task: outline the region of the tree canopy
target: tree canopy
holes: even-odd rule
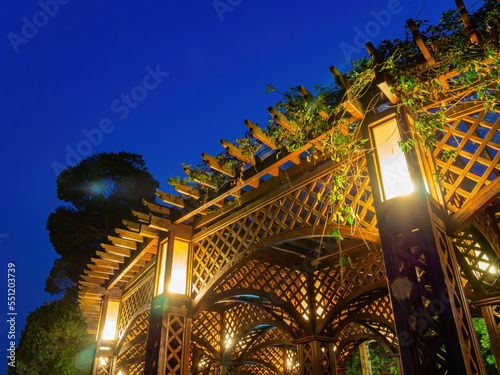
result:
[[[59,207],[49,215],[47,222],[50,240],[55,250],[62,257],[56,260],[46,284],[46,289],[49,293],[56,294],[63,292],[68,283],[75,283],[86,265],[112,230],[120,224],[123,219],[131,216],[131,210],[142,208],[142,199],[155,201],[155,190],[160,185],[148,171],[142,156],[125,152],[103,153],[94,155],[82,161],[73,167],[69,167],[60,173],[57,179],[57,197],[68,204]]]

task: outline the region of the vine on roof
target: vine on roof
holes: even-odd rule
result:
[[[475,12],[469,11],[470,20],[479,41],[475,44],[466,30],[457,10],[453,9],[444,13],[438,25],[428,25],[428,21],[416,21],[426,45],[434,56],[435,64],[429,65],[408,31],[405,40],[382,41],[377,48],[377,54],[382,63],[376,63],[374,57],[351,60],[352,68],[343,75],[350,83],[350,88],[343,88],[334,83],[326,86],[316,85],[313,94],[317,97],[318,106],[311,106],[299,92],[298,86],[281,93],[271,84],[266,87],[266,93],[279,93],[282,99],[274,107],[299,127],[293,133],[283,127],[271,118],[263,131],[289,152],[301,150],[313,140],[320,140],[312,145],[310,157],[326,155],[336,162],[342,162],[326,200],[333,208],[331,217],[334,222],[356,225],[357,217],[354,209],[346,204],[343,194],[350,181],[357,180],[364,172],[357,162],[360,153],[364,152],[363,145],[366,141],[360,137],[360,121],[353,121],[352,116],[342,104],[347,100],[369,97],[370,101],[364,100],[364,113],[376,110],[379,105],[388,102],[380,91],[377,95],[364,95],[369,92],[373,94],[375,72],[387,72],[394,80],[391,90],[399,96],[400,100],[395,106],[398,112],[403,105],[408,109],[414,121],[414,134],[428,149],[437,145],[437,131],[446,128],[446,112],[455,105],[473,98],[483,103],[485,110],[498,110],[500,103],[500,72],[498,68],[498,58],[500,50],[500,3],[495,0],[486,0]],[[243,172],[242,162],[224,151],[217,156],[218,161],[229,170],[235,168],[241,175],[233,179],[212,170],[204,163],[193,168],[196,172],[183,180],[187,183],[195,183],[208,194],[228,184],[236,185]],[[262,145],[247,132],[246,136],[235,141],[247,154],[259,151]],[[410,137],[400,146],[405,150],[412,150],[417,140]],[[442,100],[443,94],[453,94],[459,97],[451,103]],[[203,184],[203,179],[192,177],[196,174],[212,181],[215,189]],[[447,81],[438,79],[451,71],[457,72]],[[453,152],[445,152],[440,155],[444,160],[455,157]],[[168,182],[177,183],[181,180],[177,177]],[[328,113],[328,118],[324,118],[323,113]]]

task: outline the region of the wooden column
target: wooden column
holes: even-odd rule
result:
[[[361,343],[359,347],[360,358],[362,373],[362,375],[372,375],[371,361],[369,351],[369,346],[368,342],[364,341],[366,342]]]
[[[313,337],[309,337],[297,341],[298,347],[298,352],[299,374],[302,375],[337,375],[336,367],[337,367],[333,343],[327,338]]]
[[[116,347],[116,340],[103,340],[102,335],[105,325],[105,321],[110,300],[109,296],[104,296],[102,303],[99,325],[95,343],[96,349],[92,367],[91,375],[115,375],[117,358],[115,351]]]
[[[241,371],[241,367],[242,363],[228,362],[219,362],[221,363],[216,363],[214,366],[214,375],[240,375]]]
[[[186,294],[173,293],[169,292],[169,286],[173,272],[174,246],[177,240],[188,241],[190,237],[190,233],[175,232],[175,227],[167,235],[160,238],[158,248],[155,293],[159,293],[152,300],[145,365],[145,375],[187,375],[189,371],[189,366],[191,331],[192,320],[188,313],[190,282],[189,272],[192,255],[189,249],[187,260],[187,271]],[[174,278],[179,277],[174,274]]]
[[[487,306],[482,306],[481,309],[486,325],[491,345],[499,374],[500,374],[500,305],[491,305]]]
[[[415,192],[402,196],[382,201],[376,156],[371,152],[367,157],[370,180],[378,224],[388,284],[398,338],[398,342],[405,375],[458,374],[485,374],[484,366],[473,326],[470,311],[464,293],[451,239],[447,235],[443,217],[446,211],[427,191],[436,191],[428,178],[424,184],[423,175],[428,173],[429,165],[420,164],[426,161],[419,153],[407,154],[406,159],[415,188]],[[410,134],[406,120],[404,108],[397,117],[400,134]],[[363,129],[365,139],[370,137],[369,127]]]

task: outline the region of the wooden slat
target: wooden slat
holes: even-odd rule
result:
[[[149,214],[133,210],[132,209],[132,214],[140,221],[145,223],[149,223]]]
[[[135,232],[139,232],[141,224],[127,220],[122,220],[123,225],[124,225],[130,230]]]
[[[202,153],[202,158],[207,164],[210,168],[232,178],[235,178],[236,174],[234,168],[230,168],[221,164],[216,158],[205,153]]]
[[[175,190],[182,194],[188,195],[189,196],[197,200],[199,200],[201,196],[201,195],[200,191],[196,188],[187,184],[182,183],[178,183],[174,186],[173,184]]]
[[[151,222],[149,226],[149,227],[157,230],[166,231],[170,231],[172,228],[171,222],[170,220],[154,216],[152,217],[151,218]]]
[[[115,230],[117,233],[122,239],[129,240],[141,243],[143,242],[143,237],[139,234],[138,233],[123,229],[117,228]]]
[[[115,269],[119,269],[119,265],[116,262],[103,259],[95,258],[91,258],[91,262],[92,260],[96,266],[107,268],[115,270]]]
[[[106,252],[96,251],[96,254],[102,258],[100,259],[111,261],[111,262],[122,263],[124,262],[124,257],[122,256],[117,255],[108,253]]]
[[[358,99],[355,98],[349,90],[351,86],[351,84],[347,78],[334,66],[330,66],[330,71],[334,78],[337,84],[342,88],[347,89],[346,96],[346,100],[341,105],[354,117],[358,120],[362,120],[364,117],[364,110],[363,106]],[[341,128],[342,134],[347,134],[347,130]]]
[[[255,165],[256,164],[256,160],[255,156],[251,153],[246,152],[246,151],[239,147],[226,140],[222,139],[221,138],[220,142],[222,146],[226,148],[227,152],[231,155],[246,163],[251,165]]]
[[[134,269],[134,268],[138,263],[144,256],[146,254],[151,250],[151,248],[158,245],[158,241],[155,239],[150,239],[145,241],[137,252],[136,251],[132,257],[128,259],[120,269],[116,276],[110,280],[106,283],[105,288],[109,290],[115,286],[127,273]]]
[[[142,203],[146,206],[147,206],[150,211],[161,215],[170,216],[171,212],[170,208],[160,204],[149,202],[144,199],[142,199]]]
[[[412,20],[411,18],[407,20],[407,24],[415,42],[417,43],[418,47],[427,61],[430,66],[434,65],[435,61],[434,57],[432,53],[427,47],[420,32],[413,19]]]
[[[143,224],[140,228],[139,234],[144,237],[151,238],[157,238],[159,237],[159,233],[157,230],[150,228],[150,227]]]
[[[156,189],[155,193],[163,202],[179,207],[184,208],[185,206],[184,199],[183,201],[182,197],[176,196],[173,195]]]
[[[247,119],[243,121],[247,127],[250,131],[253,137],[254,137],[267,146],[274,150],[278,150],[279,146],[275,139],[266,134],[262,129],[251,121]]]
[[[287,116],[275,108],[271,106],[269,108],[268,106],[268,111],[273,118],[275,122],[282,126],[291,132],[295,132],[299,127],[299,126],[295,121],[289,120]]]
[[[108,235],[108,240],[112,242],[115,246],[129,249],[134,250],[138,249],[137,248],[137,243],[133,241],[124,239],[119,237],[109,236]]]
[[[116,255],[129,257],[130,255],[130,250],[126,248],[114,246],[106,244],[101,244],[101,247],[107,252],[105,253]]]
[[[111,268],[103,267],[98,266],[93,264],[89,264],[88,266],[91,272],[103,274],[107,275],[111,275],[115,273],[114,272]]]
[[[329,69],[337,84],[337,85],[346,90],[347,90],[351,87],[351,83],[350,82],[335,66],[331,66]]]
[[[462,0],[455,0],[456,5],[467,32],[471,38],[471,41],[476,44],[478,43],[478,39],[475,31],[472,25],[466,8]]]

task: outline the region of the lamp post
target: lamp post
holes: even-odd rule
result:
[[[102,302],[101,315],[98,332],[96,343],[97,346],[95,360],[94,358],[93,374],[99,374],[101,369],[106,370],[109,374],[113,374],[115,370],[116,360],[115,354],[119,312],[120,306],[120,301],[111,299],[106,295]]]
[[[153,375],[173,373],[178,374],[187,374],[188,370],[191,322],[187,314],[190,294],[190,275],[189,271],[192,256],[191,243],[191,228],[184,225],[173,226],[171,230],[160,237],[156,261],[156,267],[154,296],[152,302],[146,353],[145,374]]]
[[[485,374],[484,367],[466,299],[464,294],[451,240],[446,233],[444,218],[446,214],[439,188],[432,180],[433,165],[431,159],[417,140],[411,152],[402,152],[399,141],[407,141],[412,131],[412,120],[403,107],[399,114],[388,110],[362,125],[363,137],[370,140],[364,145],[367,149],[367,163],[387,277],[404,374],[443,374],[447,371],[451,374]]]

